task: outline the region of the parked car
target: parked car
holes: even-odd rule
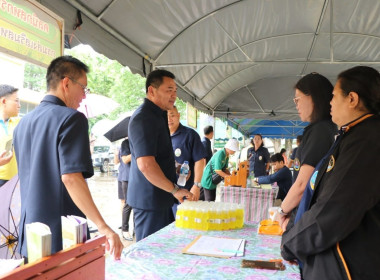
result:
[[[104,145],[100,145],[98,146],[94,146],[94,150],[92,156],[92,162],[94,167],[99,167],[101,172],[103,173],[107,172],[111,170],[110,168],[114,166],[114,152],[111,146]]]

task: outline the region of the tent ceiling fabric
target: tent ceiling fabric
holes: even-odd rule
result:
[[[191,0],[151,0],[147,1],[135,0],[40,0],[41,3],[65,19],[65,33],[73,38],[71,44],[89,44],[97,51],[130,67],[133,72],[143,74],[143,57],[147,73],[153,68],[162,68],[172,71],[176,76],[179,87],[178,96],[199,109],[219,117],[225,117],[237,125],[242,119],[281,120],[293,121],[299,119],[295,106],[292,101],[294,94],[294,85],[299,78],[311,72],[318,72],[326,76],[334,83],[336,75],[342,70],[361,64],[380,68],[380,0],[253,0]],[[73,30],[77,8],[82,14],[83,24],[80,30]],[[239,126],[240,131],[248,133],[248,129]]]

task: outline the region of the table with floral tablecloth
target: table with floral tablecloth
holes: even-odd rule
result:
[[[175,228],[174,223],[123,250],[121,260],[115,261],[109,255],[106,259],[106,279],[122,279],[147,280],[192,279],[196,280],[207,279],[232,279],[247,280],[282,279],[287,280],[296,279],[300,279],[299,267],[284,261],[286,268],[284,271],[258,269],[242,268],[241,263],[242,259],[259,260],[281,259],[280,250],[280,246],[281,236],[257,235],[257,225],[245,225],[243,229],[224,231],[201,231]],[[242,238],[246,240],[245,254],[244,257],[235,257],[227,259],[194,255],[182,254],[181,251],[199,235],[204,235],[220,237]]]

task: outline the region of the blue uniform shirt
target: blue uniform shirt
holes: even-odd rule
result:
[[[202,143],[204,147],[204,149],[206,153],[206,164],[207,164],[213,155],[212,149],[211,146],[211,142],[209,138],[208,140],[208,138],[204,136],[202,139]]]
[[[188,161],[191,172],[191,175],[185,186],[186,190],[190,190],[194,183],[194,166],[196,162],[206,157],[206,153],[200,139],[200,137],[196,131],[192,129],[179,124],[178,128],[171,136],[173,150],[175,157],[175,161],[181,165],[184,161]]]
[[[255,178],[256,177],[260,176],[264,176],[268,173],[266,173],[266,168],[267,162],[268,164],[270,160],[270,156],[267,148],[260,146],[256,152],[254,148],[255,147],[250,148],[247,153],[249,161],[250,167],[249,165],[249,170],[250,174],[253,170]]]
[[[119,157],[120,164],[119,167],[118,181],[128,181],[129,179],[130,166],[131,164],[130,162],[126,164],[122,161],[122,156],[127,156],[131,154],[130,150],[129,143],[128,139],[126,139],[122,142],[121,146],[118,157]]]
[[[21,215],[19,235],[19,247],[23,256],[27,256],[25,225],[34,222],[41,222],[49,226],[52,233],[52,253],[62,250],[61,216],[74,215],[84,216],[71,199],[61,179],[62,174],[82,173],[85,178],[91,177],[93,173],[89,144],[88,129],[88,122],[85,116],[76,110],[66,107],[63,101],[52,95],[46,95],[38,107],[22,118],[15,130],[14,137],[14,146],[18,164],[21,195]]]
[[[139,169],[137,165],[137,158],[147,156],[153,156],[160,167],[165,176],[174,183],[176,180],[176,173],[174,155],[172,147],[168,125],[167,112],[163,110],[148,99],[144,99],[144,103],[136,110],[130,119],[128,133],[132,158],[131,165],[127,198],[127,202],[131,207],[146,210],[161,210],[172,207],[174,203],[174,196],[170,193],[163,190],[151,184],[145,177]]]
[[[292,174],[288,167],[285,166],[273,174],[266,176],[262,176],[258,177],[258,183],[261,184],[271,184],[275,182],[277,182],[278,188],[279,186],[279,191],[277,197],[277,199],[285,200],[284,199],[292,185]]]

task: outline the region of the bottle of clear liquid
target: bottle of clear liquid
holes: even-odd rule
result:
[[[189,168],[188,161],[184,161],[184,162],[181,166],[179,175],[177,183],[178,186],[185,186],[186,182],[186,178],[189,172]]]

